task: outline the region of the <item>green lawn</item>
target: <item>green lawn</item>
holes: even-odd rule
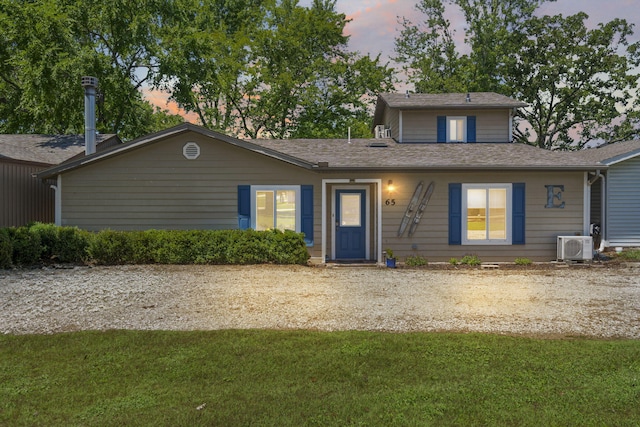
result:
[[[549,340],[477,334],[410,333],[398,334],[360,332],[259,331],[157,332],[134,331],[86,332],[54,335],[0,336],[0,426],[38,426],[278,426],[509,425],[596,425],[637,426],[640,422],[640,341],[629,340],[613,341],[577,339]]]

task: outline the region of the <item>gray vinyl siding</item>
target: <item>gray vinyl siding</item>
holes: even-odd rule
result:
[[[640,158],[636,157],[611,166],[608,171],[607,176],[607,225],[605,229],[606,239],[611,246],[640,246]]]
[[[509,142],[509,110],[453,110],[431,111],[407,110],[402,112],[402,142],[406,143],[437,142],[437,116],[476,116],[476,142],[483,143],[497,143]]]
[[[384,122],[378,124],[383,124],[386,128],[390,129],[391,137],[397,141],[399,137],[399,114],[398,110],[386,108],[384,112],[382,121]]]
[[[493,172],[489,174],[476,172],[426,172],[418,174],[398,173],[370,174],[347,174],[331,175],[330,178],[371,178],[380,179],[383,184],[382,193],[382,248],[392,248],[402,262],[410,255],[420,255],[433,262],[446,262],[451,258],[460,258],[467,254],[476,254],[484,261],[514,261],[516,257],[525,257],[535,261],[550,261],[556,258],[556,238],[560,235],[580,235],[583,230],[583,220],[584,172]],[[526,244],[497,246],[491,245],[448,245],[448,183],[512,183],[514,182],[526,182]],[[397,237],[397,232],[406,208],[417,185],[422,180],[426,187],[433,180],[435,184],[435,190],[414,235],[409,238],[406,230],[402,237]],[[545,185],[564,185],[563,200],[565,204],[564,209],[546,209],[547,195]],[[397,189],[395,193],[389,194],[386,188],[387,180],[392,180]],[[387,199],[395,199],[395,205],[385,205]]]
[[[0,227],[22,226],[34,221],[49,223],[54,221],[54,192],[49,186],[55,182],[49,180],[42,182],[31,175],[38,172],[46,167],[22,162],[0,161]]]
[[[239,185],[314,185],[314,239],[317,243],[309,252],[313,254],[320,251],[320,211],[321,189],[319,176],[301,168],[215,140],[191,133],[186,137],[173,137],[150,144],[141,149],[130,151],[63,174],[62,225],[71,225],[94,231],[103,229],[126,230],[155,229],[238,229],[237,194]],[[196,160],[187,160],[182,153],[183,145],[189,141],[195,141],[200,147],[201,155]]]

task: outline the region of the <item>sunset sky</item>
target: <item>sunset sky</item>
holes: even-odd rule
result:
[[[418,23],[421,16],[415,9],[418,0],[337,0],[336,8],[339,13],[344,13],[351,21],[346,27],[346,31],[350,36],[350,49],[364,54],[368,53],[373,56],[380,54],[384,62],[393,55],[394,41],[399,32],[400,26],[398,22],[399,17],[406,17]],[[640,41],[640,0],[560,0],[545,4],[539,8],[539,15],[553,15],[558,14],[571,15],[584,10],[589,16],[589,24],[595,27],[598,23],[610,21],[615,18],[623,18],[636,25],[634,29],[636,33],[630,41]],[[457,29],[457,35],[462,39],[464,35],[464,24],[458,11],[451,8],[447,16]],[[314,0],[300,0],[299,5],[308,6],[312,4]]]

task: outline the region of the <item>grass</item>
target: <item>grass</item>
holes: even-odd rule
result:
[[[622,252],[617,256],[622,259],[628,261],[633,261],[635,262],[640,261],[640,249],[629,249]]]
[[[421,333],[395,334],[367,332],[249,331],[188,332],[134,331],[85,332],[53,335],[0,336],[0,425],[95,426],[127,425],[132,426],[329,426],[388,425],[597,425],[636,426],[640,417],[640,342],[631,340],[612,341],[579,339],[547,340],[493,335]]]

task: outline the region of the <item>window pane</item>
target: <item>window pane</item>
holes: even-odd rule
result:
[[[473,240],[486,239],[486,204],[487,194],[485,189],[469,189],[467,192],[467,240]]]
[[[361,194],[341,194],[340,203],[340,226],[350,226],[359,227],[361,224]]]
[[[465,120],[461,119],[449,119],[449,141],[456,142],[464,142],[464,134]]]
[[[277,190],[276,213],[276,225],[279,230],[296,230],[296,192],[293,190]]]
[[[257,191],[256,194],[256,230],[262,231],[274,228],[274,191]]]
[[[490,189],[489,192],[489,239],[506,239],[507,235],[506,224],[506,213],[507,193],[506,189]]]

